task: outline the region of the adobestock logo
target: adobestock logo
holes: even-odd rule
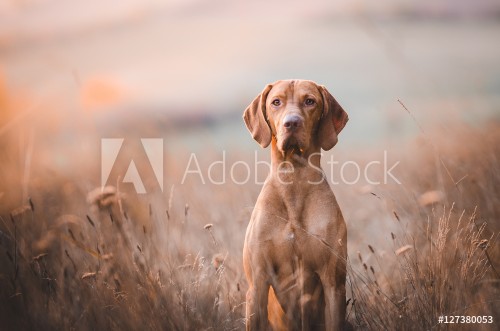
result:
[[[138,151],[130,146],[127,149],[127,144],[123,145],[125,138],[103,138],[101,141],[101,186],[104,187],[108,181],[111,173],[115,165],[116,161],[123,152],[128,162],[127,169],[124,174],[122,182],[132,184],[138,194],[147,194],[146,189],[136,164],[140,162],[149,164],[158,183],[161,191],[163,192],[163,138],[144,138],[140,139],[140,144],[135,144],[142,147],[142,151]]]
[[[323,154],[314,152],[308,159],[302,159],[301,163],[322,175],[322,179],[318,181],[309,181],[309,184],[319,184],[326,180],[334,184],[339,184],[341,183],[351,185],[357,184],[363,181],[368,184],[373,185],[387,184],[391,183],[402,184],[393,172],[399,164],[400,160],[390,165],[388,159],[388,152],[384,150],[382,160],[374,160],[362,165],[354,161],[346,161],[342,162],[334,159],[332,154],[326,161],[326,165],[323,169],[314,165],[312,161],[312,157]],[[222,154],[222,160],[213,161],[206,167],[206,171],[202,171],[197,155],[192,152],[184,172],[181,184],[184,184],[188,177],[192,177],[198,180],[203,184],[209,183],[217,185],[223,185],[230,182],[240,185],[251,183],[261,185],[265,182],[259,179],[263,171],[267,174],[272,170],[271,163],[268,161],[259,160],[257,151],[254,151],[254,160],[250,163],[243,161],[237,161],[233,163],[228,163],[225,150]],[[276,175],[281,184],[291,184],[290,177],[295,171],[294,164],[288,161],[284,161],[277,165]],[[382,175],[375,179],[369,174],[375,172]],[[324,168],[329,171],[328,175],[324,172]]]
[[[113,171],[121,178],[123,183],[131,183],[138,194],[146,194],[147,192],[143,179],[154,177],[161,191],[163,192],[164,154],[164,142],[162,138],[143,138],[139,139],[109,138],[102,138],[101,143],[101,186],[105,187]],[[266,176],[270,173],[272,167],[269,161],[259,159],[257,151],[254,151],[254,158],[252,162],[239,160],[231,163],[227,161],[227,153],[223,150],[222,159],[211,162],[202,169],[196,153],[191,153],[182,176],[181,184],[185,183],[188,178],[202,184],[222,185],[229,183],[240,185],[253,184],[262,185]],[[323,157],[323,169],[315,166],[311,161],[312,154],[307,160],[303,159],[303,165],[322,175],[320,180],[309,184],[319,184],[326,180],[333,184],[342,184],[352,185],[360,183],[374,185],[394,183],[402,184],[393,172],[400,162],[389,164],[388,159],[388,152],[384,151],[381,159],[361,164],[354,161],[336,161],[330,153],[329,158]],[[277,166],[277,175],[282,184],[290,184],[290,174],[295,171],[292,163],[285,161]],[[136,165],[141,163],[142,167]]]

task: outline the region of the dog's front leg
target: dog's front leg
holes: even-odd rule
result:
[[[346,292],[345,285],[346,275],[345,270],[336,263],[335,263],[329,267],[326,267],[324,272],[320,274],[320,278],[323,285],[325,301],[325,329],[334,331],[339,330],[345,330],[346,300]],[[336,269],[333,265],[337,265]]]
[[[333,286],[325,286],[325,322],[326,330],[344,330],[345,326],[345,318],[346,308],[345,299],[346,297],[345,286],[339,286],[340,288]]]
[[[269,285],[266,281],[261,281],[260,284],[250,284],[250,287],[247,292],[246,297],[246,330],[249,331],[263,331],[270,330],[268,318],[268,299]]]

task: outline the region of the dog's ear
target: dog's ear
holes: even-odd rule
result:
[[[266,100],[269,93],[272,88],[272,84],[268,84],[265,88],[253,101],[246,109],[243,116],[247,129],[249,130],[255,140],[264,148],[265,148],[270,144],[272,136],[271,129],[266,119]]]
[[[318,135],[318,140],[320,145],[323,150],[329,150],[335,146],[338,140],[338,135],[344,127],[349,119],[347,114],[335,99],[324,86],[319,86],[319,89],[322,95],[324,109],[323,110],[322,117],[319,124]]]

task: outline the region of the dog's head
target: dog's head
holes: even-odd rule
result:
[[[243,116],[247,127],[256,141],[265,149],[275,136],[277,149],[284,154],[290,152],[298,154],[302,154],[313,146],[321,147],[325,150],[329,150],[338,142],[338,135],[348,120],[347,114],[325,87],[308,80],[282,80],[266,86],[263,90],[246,109]]]

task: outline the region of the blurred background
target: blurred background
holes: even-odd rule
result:
[[[253,162],[255,150],[261,160],[269,160],[269,152],[259,148],[249,135],[241,118],[244,109],[269,81],[293,78],[310,79],[326,86],[349,114],[350,120],[340,136],[340,142],[325,158],[334,153],[337,160],[382,160],[382,150],[387,150],[392,163],[403,158],[399,151],[410,151],[416,138],[435,142],[448,137],[453,141],[467,138],[457,128],[464,125],[479,129],[500,117],[500,2],[487,0],[392,1],[289,1],[209,1],[194,0],[148,1],[5,0],[0,3],[0,140],[4,165],[1,171],[4,186],[0,199],[7,207],[22,203],[35,191],[48,189],[47,178],[62,177],[88,193],[101,184],[101,138],[124,138],[137,144],[139,138],[164,138],[164,165],[164,193],[157,198],[164,202],[170,187],[184,188],[190,200],[197,193],[202,203],[205,195],[215,190],[221,194],[220,205],[226,205],[227,187],[205,185],[194,175],[192,185],[180,185],[191,153],[196,153],[205,177],[209,164],[220,159],[226,150],[228,167],[238,160]],[[158,189],[147,161],[137,165],[144,181],[152,180],[147,190]],[[370,224],[371,210],[352,208],[354,218]],[[335,190],[347,190],[338,198],[347,205],[356,205],[349,199],[353,188],[340,184]],[[107,183],[114,186],[127,168],[115,167]],[[248,207],[252,204],[260,186],[256,185],[248,196]],[[466,174],[457,170],[455,181]],[[20,187],[7,193],[7,187]],[[401,177],[405,169],[398,168]]]
[[[409,243],[425,257],[432,235],[445,216],[459,223],[464,214],[482,225],[466,246],[475,250],[480,239],[490,240],[495,256],[477,258],[487,268],[498,263],[499,168],[500,70],[500,2],[496,0],[340,0],[336,1],[148,0],[0,0],[0,246],[8,253],[0,255],[0,296],[11,303],[0,315],[7,325],[37,328],[41,320],[47,330],[59,326],[71,330],[78,322],[91,329],[138,329],[147,315],[151,329],[241,329],[246,286],[241,267],[242,240],[260,185],[203,185],[196,175],[181,185],[190,154],[195,152],[206,180],[208,164],[222,159],[225,150],[228,166],[240,161],[269,160],[269,150],[261,150],[248,133],[241,118],[244,109],[267,84],[280,79],[310,79],[326,86],[348,113],[350,119],[333,151],[324,154],[340,161],[383,161],[383,151],[387,151],[390,165],[402,161],[394,173],[403,184],[373,186],[365,181],[333,186],[348,225],[350,258],[355,269],[389,270],[385,283],[391,287],[390,298],[404,303],[409,287],[391,269],[399,263],[401,276],[409,269],[393,254],[398,247]],[[394,321],[393,307],[372,293],[380,291],[378,283],[361,302],[374,304],[372,308],[351,314],[364,320],[356,324],[366,330],[364,322],[380,316],[377,307],[386,311],[386,321],[372,329],[414,329],[416,323],[424,329],[432,329],[437,310],[421,315],[409,313],[400,321]],[[101,142],[102,138],[126,138],[125,154],[118,158],[107,185],[113,186],[105,195],[101,188]],[[164,138],[164,187],[162,192],[138,142],[140,138]],[[136,195],[130,183],[119,183],[133,155],[148,195]],[[487,313],[477,302],[461,298],[473,296],[455,286],[456,298],[445,308],[455,313],[466,304],[477,307],[479,316]],[[489,269],[484,273],[492,285],[479,294],[498,295],[498,276]],[[225,289],[227,318],[213,310]],[[132,309],[122,298],[124,292],[141,298]],[[383,178],[383,169],[373,167],[372,180]],[[101,321],[101,307],[113,307]],[[223,260],[226,268],[224,278],[217,273]],[[426,296],[428,280],[422,280],[422,296]],[[67,302],[74,302],[74,311],[64,311]],[[81,279],[98,280],[89,288]],[[59,304],[49,310],[49,298]],[[160,308],[171,314],[155,315]],[[355,272],[348,277],[354,281],[360,274]],[[36,293],[26,301],[23,293]],[[170,316],[182,316],[182,320],[169,320]],[[200,292],[194,283],[207,287]],[[460,260],[447,269],[455,270]],[[427,306],[416,300],[415,307]]]
[[[476,124],[492,116],[498,117],[500,98],[500,3],[494,0],[384,1],[278,1],[124,0],[101,1],[53,0],[3,0],[0,5],[0,86],[2,97],[1,123],[4,125],[21,112],[29,112],[39,125],[62,121],[60,128],[68,128],[75,119],[91,123],[124,122],[153,115],[165,123],[180,122],[185,124],[232,119],[216,130],[248,143],[248,137],[238,116],[267,83],[280,79],[296,78],[311,79],[327,86],[349,113],[351,120],[341,139],[347,143],[365,144],[382,139],[402,138],[418,131],[397,100],[401,99],[421,123],[462,119]],[[22,105],[9,113],[5,105],[6,93]],[[43,108],[50,102],[51,110]]]
[[[408,144],[419,136],[428,142],[435,131],[435,141],[451,136],[453,140],[467,137],[457,132],[457,124],[480,128],[500,117],[500,2],[487,0],[469,1],[442,0],[436,1],[317,1],[305,3],[301,1],[143,1],[5,0],[0,3],[0,138],[4,164],[1,174],[5,185],[0,200],[9,207],[24,202],[35,190],[48,188],[47,176],[64,177],[87,193],[101,184],[101,138],[125,138],[137,142],[137,138],[164,138],[165,166],[165,195],[173,185],[180,185],[190,153],[197,153],[204,173],[211,162],[221,160],[223,151],[227,152],[229,166],[238,160],[252,160],[255,150],[263,160],[269,160],[268,151],[261,150],[248,133],[241,118],[244,109],[266,84],[275,80],[294,78],[310,79],[326,86],[349,114],[350,120],[333,152],[339,160],[365,159],[382,160],[382,154],[376,151],[388,150],[390,158],[401,160],[400,150],[409,150]],[[215,189],[222,195],[220,204],[225,205],[227,187],[198,186],[202,181],[194,175],[192,186],[184,185],[188,197],[198,194],[201,199]],[[353,215],[369,224],[370,210],[352,209]],[[114,185],[126,169],[117,167],[107,183]],[[138,164],[140,174],[152,174],[147,164]],[[250,206],[258,191],[258,184],[247,199]],[[335,190],[353,191],[340,184]],[[10,192],[5,188],[15,186],[21,188]],[[345,196],[339,199],[353,205]],[[458,171],[455,180],[464,175]]]

